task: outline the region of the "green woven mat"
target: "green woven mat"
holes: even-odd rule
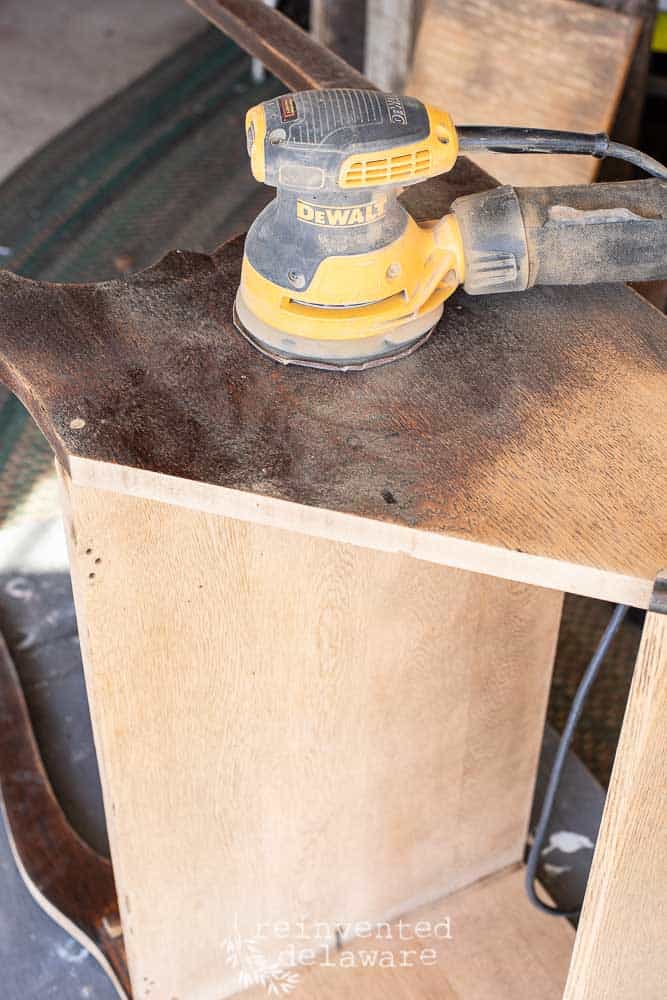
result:
[[[244,114],[249,106],[286,89],[273,78],[258,86],[250,78],[250,59],[219,32],[210,28],[188,42],[139,79],[55,138],[22,165],[0,187],[0,265],[32,278],[68,282],[102,280],[148,266],[173,247],[206,251],[246,228],[271,195],[268,189],[255,183],[250,175],[244,139]],[[57,510],[57,493],[50,449],[19,402],[0,390],[0,527],[22,519],[48,516]]]

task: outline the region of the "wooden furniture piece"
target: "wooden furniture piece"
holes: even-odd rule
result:
[[[662,417],[667,361],[666,319],[625,287],[532,290],[523,296],[451,299],[437,334],[410,359],[356,376],[280,367],[260,356],[233,329],[230,311],[240,272],[241,238],[208,255],[175,252],[140,275],[96,285],[47,286],[0,271],[0,370],[50,439],[59,462],[81,640],[122,922],[134,997],[218,1000],[253,981],[242,956],[261,951],[265,995],[269,978],[314,997],[556,998],[565,987],[572,934],[568,925],[530,910],[522,894],[520,867],[564,589],[646,608],[667,547],[662,498],[667,482]],[[284,948],[312,939],[335,955],[364,949],[364,938],[345,949],[361,920],[434,925],[448,917],[452,934],[442,946],[433,930],[434,961],[369,970],[322,967],[291,972],[299,981],[277,980]],[[259,2],[199,3],[268,65],[274,58],[288,86],[346,80],[344,66]],[[648,723],[644,753],[619,756],[606,826],[632,824],[654,806],[622,794],[626,766],[645,772],[647,793],[658,776],[648,749],[658,730]],[[495,183],[463,159],[449,177],[409,191],[412,212],[421,218],[444,212],[454,196]],[[620,954],[631,976],[635,953],[626,947],[611,914],[604,948]],[[649,841],[624,871],[654,873],[661,862]],[[595,868],[601,912],[614,904],[604,853]],[[654,876],[650,899],[637,881],[629,919],[665,889]],[[584,938],[573,973],[593,995]],[[643,718],[644,683],[639,682],[628,719]],[[662,675],[644,645],[645,671]],[[251,24],[273,36],[256,39]]]

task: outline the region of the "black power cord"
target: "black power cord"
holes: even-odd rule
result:
[[[514,154],[539,153],[589,155],[599,158],[609,157],[626,161],[655,177],[667,180],[667,167],[651,157],[632,147],[612,141],[606,133],[586,133],[530,128],[480,125],[476,126],[456,126],[459,143],[459,148],[463,151],[481,150]]]
[[[605,656],[629,609],[624,605],[617,605],[577,688],[561,737],[552,767],[533,841],[527,857],[525,876],[525,888],[531,902],[543,912],[555,916],[575,918],[580,914],[581,906],[573,910],[567,910],[545,903],[537,894],[535,883],[537,870],[541,855],[542,849],[569,747],[590,690],[596,678]]]

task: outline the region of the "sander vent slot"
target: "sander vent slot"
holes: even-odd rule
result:
[[[343,168],[340,182],[342,187],[366,187],[385,183],[404,182],[428,174],[431,168],[431,154],[429,148],[422,148],[392,156],[371,159],[371,155],[349,161]]]
[[[283,308],[287,311],[298,315],[315,317],[324,311],[330,312],[335,309],[339,316],[348,314],[353,315],[366,314],[371,317],[377,314],[383,314],[388,306],[406,302],[406,294],[404,290],[384,298],[370,302],[337,305],[314,303],[292,298],[283,301]]]

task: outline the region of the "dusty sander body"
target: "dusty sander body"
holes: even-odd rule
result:
[[[236,304],[238,324],[257,345],[279,360],[338,366],[363,366],[406,353],[420,343],[440,318],[443,301],[461,281],[462,254],[455,228],[448,221],[433,229],[420,228],[397,200],[402,187],[451,168],[457,157],[456,133],[448,115],[431,110],[417,100],[369,91],[333,90],[287,95],[252,108],[246,121],[253,176],[277,188],[277,196],[258,217],[247,234],[242,280]]]
[[[403,188],[451,169],[458,155],[459,137],[449,115],[413,98],[362,90],[329,90],[284,95],[250,109],[246,119],[247,144],[254,178],[277,188],[277,196],[260,214],[248,231],[234,317],[237,327],[254,345],[277,361],[348,370],[363,369],[405,356],[425,341],[442,314],[444,302],[461,283],[470,294],[522,290],[536,283],[560,284],[599,280],[644,280],[663,276],[667,226],[666,185],[650,181],[576,188],[516,190],[505,186],[456,200],[450,213],[434,223],[418,225],[397,199]],[[634,261],[626,246],[631,237],[644,248]],[[647,222],[639,238],[627,223]],[[651,212],[637,214],[649,198]]]

